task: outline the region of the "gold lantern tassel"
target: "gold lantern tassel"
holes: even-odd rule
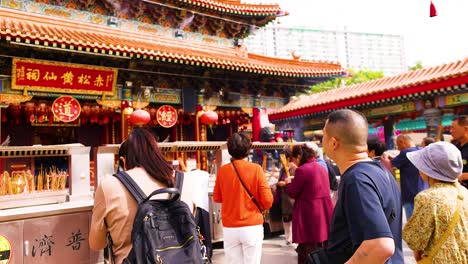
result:
[[[264,172],[266,172],[267,159],[267,155],[265,154],[264,153],[263,158],[262,167]]]

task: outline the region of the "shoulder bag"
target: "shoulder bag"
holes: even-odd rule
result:
[[[459,220],[464,198],[459,188],[457,188],[458,190],[457,201],[457,208],[454,216],[449,225],[449,226],[432,249],[427,256],[423,257],[420,261],[416,262],[419,264],[429,264],[433,263],[433,259],[440,249],[441,247],[446,241],[450,235],[453,231],[456,225]]]
[[[261,207],[256,199],[250,192],[242,180],[238,171],[234,163],[235,162],[231,162],[238,178],[242,185],[245,190],[249,196],[249,197],[256,206],[262,215],[263,215],[265,221],[265,217],[266,211]]]

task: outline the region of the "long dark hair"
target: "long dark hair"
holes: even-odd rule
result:
[[[128,147],[128,140],[127,142],[126,140],[121,143],[118,154],[118,165],[117,172],[125,170],[125,165],[122,159],[121,158],[127,159]]]
[[[127,152],[125,157],[127,169],[131,169],[135,167],[142,167],[150,176],[169,187],[174,187],[173,174],[173,169],[165,159],[163,154],[158,146],[156,138],[147,130],[143,128],[134,128],[126,141]]]

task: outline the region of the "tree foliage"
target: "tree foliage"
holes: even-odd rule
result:
[[[410,67],[410,70],[414,70],[423,68],[422,62],[420,61],[416,61],[416,64],[414,66]]]
[[[309,93],[314,93],[326,91],[332,89],[339,88],[344,86],[348,86],[365,82],[372,80],[377,79],[384,77],[384,75],[382,71],[361,70],[357,71],[350,69],[347,76],[341,77],[321,83],[310,87]]]

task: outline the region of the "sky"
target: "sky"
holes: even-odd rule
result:
[[[430,0],[269,0],[260,1],[252,0],[242,2],[260,3],[278,3],[282,9],[290,12],[288,16],[279,18],[279,22],[286,27],[291,26],[297,26],[318,29],[347,29],[352,31],[370,33],[383,33],[400,35],[404,36],[404,44],[406,52],[406,61],[409,66],[414,66],[417,61],[421,61],[423,66],[432,66],[463,59],[468,57],[468,0],[433,0],[438,16],[429,18]]]

